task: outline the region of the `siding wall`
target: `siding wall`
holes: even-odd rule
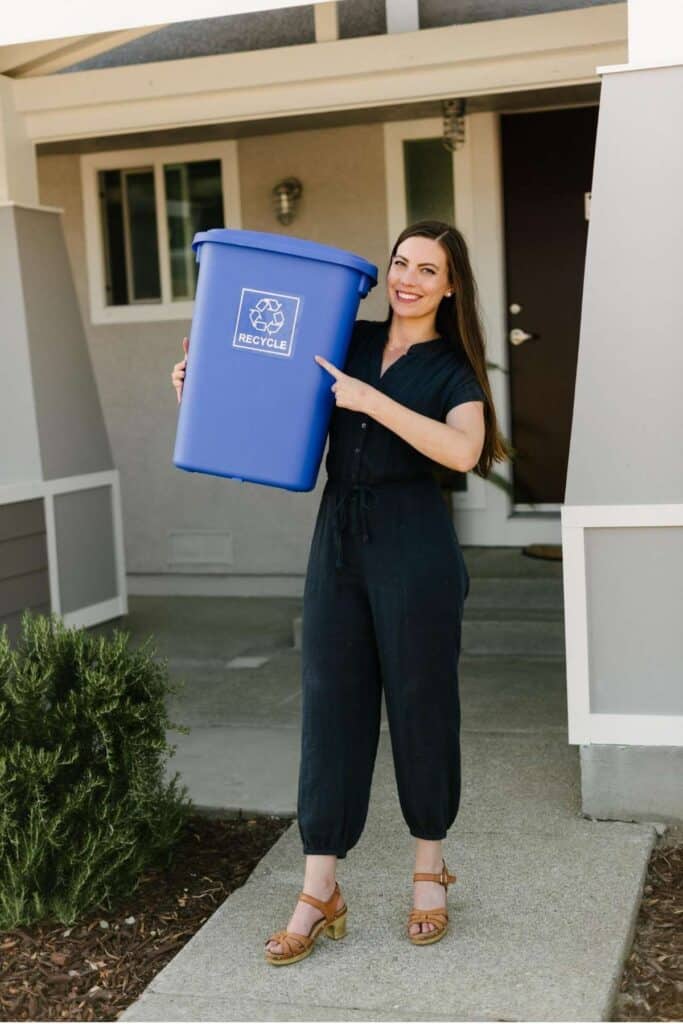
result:
[[[10,642],[15,640],[19,632],[22,609],[26,608],[49,615],[50,603],[44,511],[42,498],[0,506],[0,625],[7,625]]]
[[[41,203],[63,207],[64,234],[115,465],[121,476],[126,565],[129,577],[168,574],[250,577],[303,576],[318,502],[325,475],[322,469],[316,490],[304,495],[180,471],[171,464],[178,407],[170,382],[171,368],[182,357],[181,338],[190,331],[188,320],[92,326],[89,314],[79,156],[71,154],[38,156]],[[291,234],[357,252],[380,267],[380,283],[360,305],[359,317],[384,318],[387,308],[383,280],[389,249],[386,214],[383,133],[381,123],[257,136],[238,140],[242,228]],[[234,556],[231,564],[173,562],[173,531],[226,531],[231,537]],[[302,180],[304,191],[298,216],[290,227],[281,226],[272,212],[270,193],[278,179],[292,174]]]

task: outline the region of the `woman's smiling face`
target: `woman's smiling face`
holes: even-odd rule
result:
[[[436,312],[443,297],[452,290],[448,277],[446,254],[438,241],[421,236],[410,236],[402,241],[393,257],[387,276],[388,299],[394,312],[403,317],[424,317]]]

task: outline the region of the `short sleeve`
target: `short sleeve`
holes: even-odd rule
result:
[[[446,383],[441,396],[441,418],[444,422],[448,413],[455,406],[471,401],[486,401],[485,395],[473,371],[469,365],[463,363],[452,372]]]

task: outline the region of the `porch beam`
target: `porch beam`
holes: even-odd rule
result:
[[[16,107],[24,115],[28,136],[36,143],[214,123],[224,123],[443,98],[514,91],[598,81],[595,65],[623,61],[627,53],[626,3],[373,37],[338,40],[319,46],[310,44],[257,51],[14,80]]]

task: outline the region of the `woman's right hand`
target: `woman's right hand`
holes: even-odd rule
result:
[[[181,361],[175,364],[171,375],[172,383],[176,390],[178,403],[180,403],[185,375],[185,371],[187,362],[187,354],[189,347],[189,339],[184,337],[182,343],[183,349],[185,353],[185,358]]]

